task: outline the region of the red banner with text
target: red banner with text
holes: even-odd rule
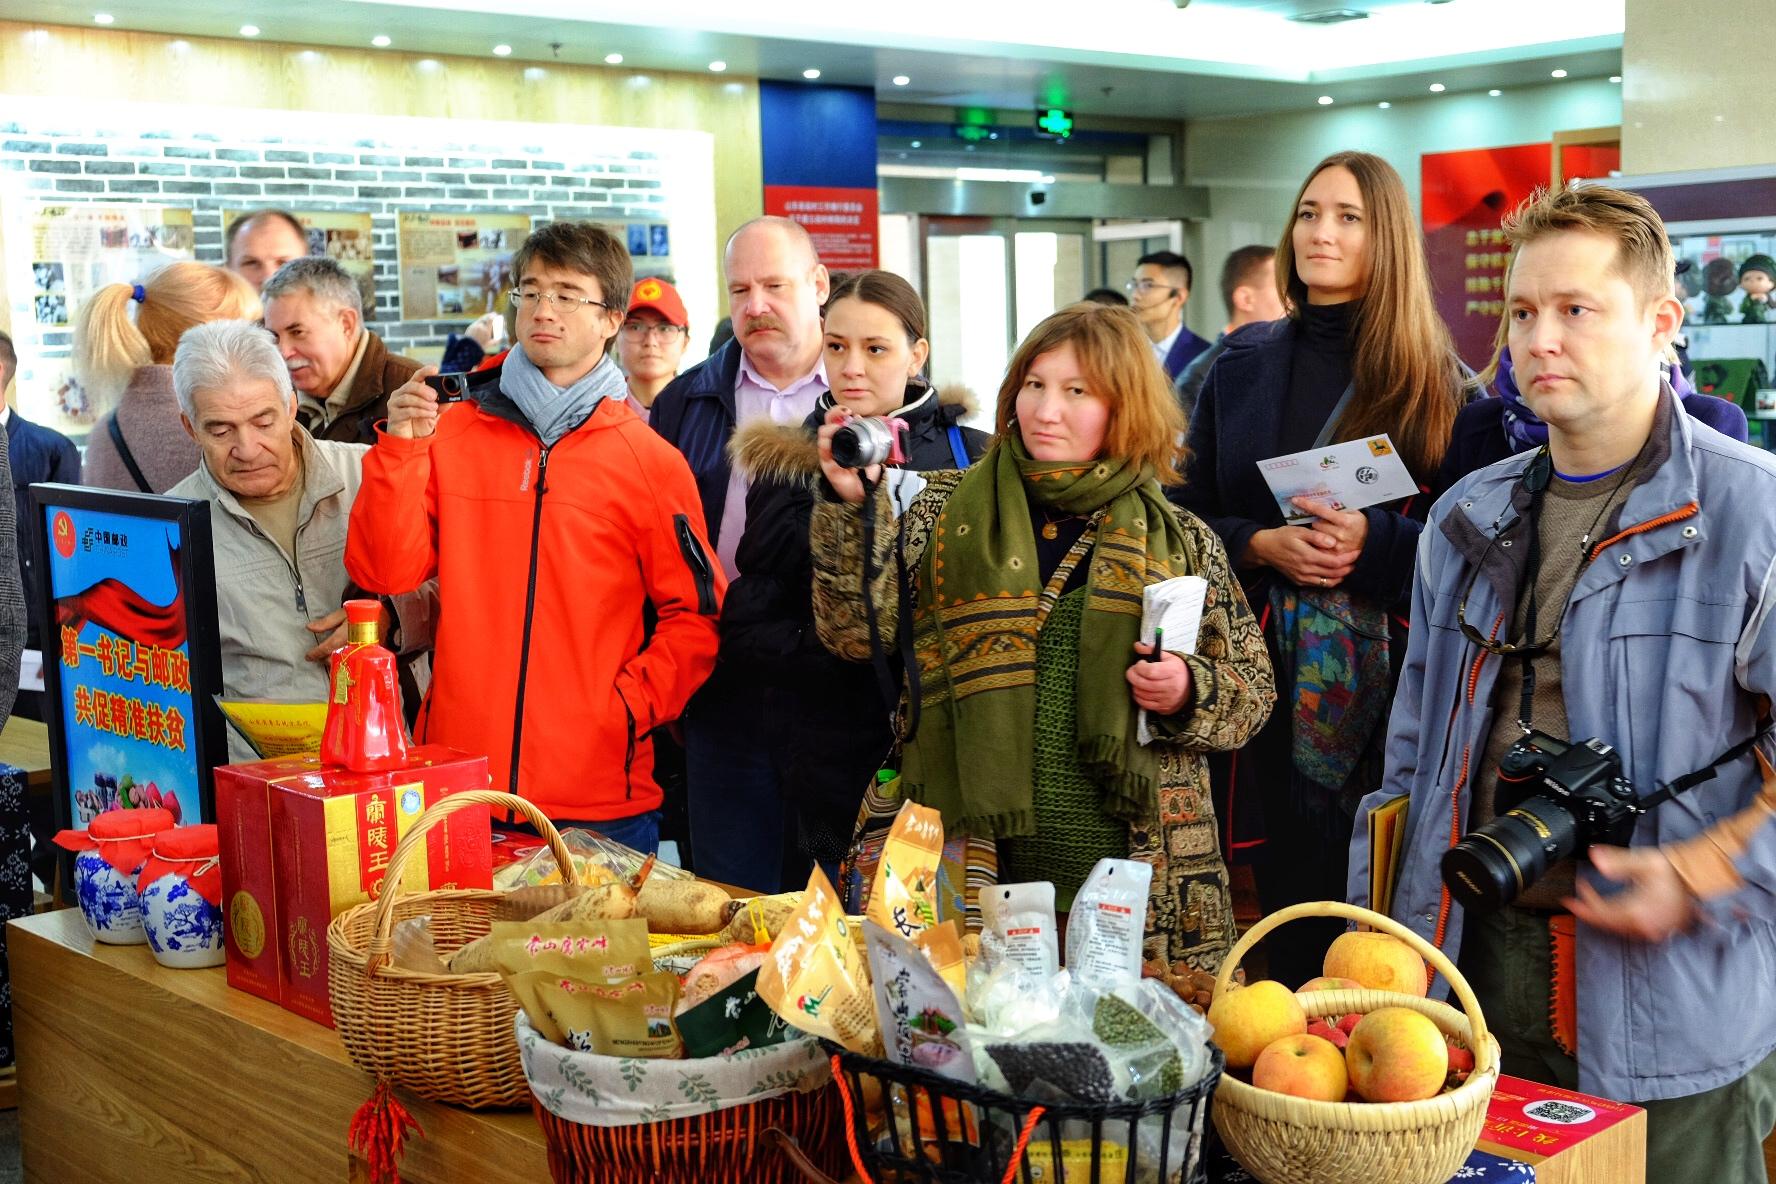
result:
[[[812,236],[821,262],[834,271],[851,271],[875,268],[878,264],[878,197],[875,188],[848,188],[766,185],[764,189],[765,214],[791,218],[804,226]]]

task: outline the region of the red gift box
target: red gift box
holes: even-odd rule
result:
[[[489,787],[487,761],[441,746],[411,748],[405,769],[363,773],[323,764],[315,754],[216,768],[215,785],[225,912],[226,970],[229,984],[331,1027],[326,930],[335,915],[380,896],[395,845],[430,805],[450,793]],[[427,834],[423,852],[415,852],[402,879],[401,891],[491,888],[491,844],[488,812],[471,809],[450,814]]]

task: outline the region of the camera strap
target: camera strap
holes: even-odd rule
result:
[[[1733,746],[1708,765],[1663,784],[1652,793],[1636,799],[1636,807],[1643,812],[1647,812],[1686,791],[1715,778],[1721,769],[1746,755],[1776,727],[1776,721],[1766,717],[1751,735]]]
[[[913,642],[913,624],[914,608],[904,552],[904,516],[896,516],[894,554],[898,616],[899,654],[906,683],[908,718],[903,732],[897,720],[900,691],[882,639],[879,619],[871,587],[883,569],[874,565],[876,520],[874,495],[881,482],[872,480],[861,470],[857,473],[866,495],[861,507],[863,560],[862,593],[872,663],[882,698],[898,740],[903,744],[916,734],[920,716],[921,686]]]

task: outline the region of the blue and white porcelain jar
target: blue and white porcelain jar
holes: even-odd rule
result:
[[[75,852],[75,891],[83,915],[96,940],[112,944],[140,944],[146,941],[137,881],[142,867],[152,851],[155,835],[174,826],[172,815],[165,808],[126,808],[108,811],[93,818],[85,831],[66,830],[56,835],[56,843]]]
[[[175,968],[195,968],[221,965],[225,959],[217,828],[213,823],[167,830],[157,836],[154,848],[139,877],[142,918],[150,950],[160,964]]]

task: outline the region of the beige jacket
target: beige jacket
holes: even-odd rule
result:
[[[304,487],[298,512],[295,556],[268,537],[236,497],[216,480],[204,464],[168,492],[173,496],[204,500],[212,504],[211,527],[224,693],[229,698],[324,701],[328,689],[328,666],[304,657],[319,639],[305,627],[337,610],[348,596],[349,579],[343,561],[351,510],[359,489],[361,465],[367,446],[319,440],[297,427],[304,463]],[[405,653],[430,644],[435,603],[435,582],[422,591],[394,598],[399,648]],[[257,759],[245,741],[230,729],[229,756],[235,762]]]

